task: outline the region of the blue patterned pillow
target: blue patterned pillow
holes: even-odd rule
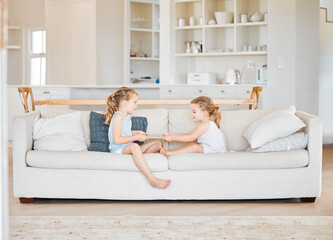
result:
[[[105,115],[103,114],[97,113],[92,111],[90,114],[89,124],[90,130],[90,137],[91,143],[89,149],[89,151],[109,152],[109,146],[108,133],[109,125],[105,124]],[[132,130],[140,130],[146,132],[148,124],[147,119],[146,117],[133,117],[132,115]],[[135,142],[142,146],[143,142],[142,142]]]

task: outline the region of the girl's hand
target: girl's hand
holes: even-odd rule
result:
[[[163,135],[163,141],[170,142],[174,139],[173,138],[171,135]]]
[[[134,135],[136,136],[136,140],[142,142],[146,141],[148,138],[146,135],[142,134],[137,134],[139,135]]]

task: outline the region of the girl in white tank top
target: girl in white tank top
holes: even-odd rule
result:
[[[193,120],[200,123],[195,129],[188,133],[180,133],[168,132],[163,135],[163,140],[169,142],[175,141],[180,142],[189,142],[189,143],[179,148],[174,149],[170,150],[165,150],[162,145],[159,152],[167,156],[182,153],[222,153],[227,152],[226,144],[226,140],[224,135],[220,128],[221,113],[220,109],[218,105],[214,105],[213,101],[209,97],[201,96],[191,101],[191,108]]]

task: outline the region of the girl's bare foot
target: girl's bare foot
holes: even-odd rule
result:
[[[149,181],[151,185],[152,186],[158,188],[165,189],[170,185],[171,181],[172,180],[165,180],[157,178],[152,179],[154,180]]]
[[[167,157],[168,155],[167,156],[167,152],[163,147],[163,145],[162,145],[159,150],[159,153]]]

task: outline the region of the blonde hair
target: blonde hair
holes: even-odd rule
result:
[[[221,112],[220,107],[217,105],[215,105],[212,99],[208,97],[204,96],[201,96],[196,98],[191,101],[191,104],[198,104],[201,110],[203,111],[207,111],[211,120],[215,122],[218,127],[219,128],[220,128]]]
[[[121,101],[125,100],[129,100],[133,94],[138,95],[133,89],[126,87],[121,87],[114,92],[107,98],[105,115],[106,115],[105,125],[106,124],[110,124],[112,117],[117,110],[118,112]]]

